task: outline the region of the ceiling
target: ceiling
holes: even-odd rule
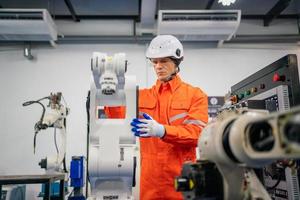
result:
[[[83,32],[86,30],[93,30],[97,28],[93,25],[92,29],[86,28],[88,21],[94,23],[93,19],[118,19],[112,21],[125,20],[131,21],[132,27],[125,27],[124,30],[130,29],[130,34],[123,34],[136,42],[138,36],[142,36],[140,40],[146,40],[150,38],[149,33],[153,33],[153,25],[157,16],[158,10],[171,10],[175,9],[194,10],[219,10],[236,9],[241,10],[242,15],[242,19],[249,28],[245,29],[240,28],[238,33],[230,42],[255,42],[260,41],[281,42],[300,41],[300,0],[238,0],[230,6],[224,6],[216,0],[0,0],[0,8],[46,8],[55,20],[59,21],[68,22],[69,28],[64,22],[60,29],[64,36],[59,38],[60,41],[67,40],[68,36],[78,35],[82,37],[90,35],[100,37],[92,40],[98,40],[127,41],[125,37],[121,37],[117,40],[116,37],[110,38],[101,37],[103,34],[94,34]],[[293,27],[289,26],[283,26],[283,29],[278,26],[279,23],[284,23],[288,20],[277,20],[275,23],[275,19],[293,19],[287,21],[293,21]],[[114,30],[108,25],[103,28],[103,23],[100,30]],[[255,25],[248,19],[261,20]],[[73,20],[80,23],[72,23]],[[269,32],[264,28],[269,28]],[[76,30],[76,33],[70,32]],[[81,37],[77,40],[83,40]],[[122,28],[118,26],[118,30]],[[255,34],[251,32],[255,30]]]
[[[55,19],[74,19],[74,15],[78,21],[84,19],[114,18],[127,19],[134,19],[139,21],[141,14],[141,7],[142,1],[151,1],[149,0],[63,0],[0,0],[0,7],[5,8],[47,8]],[[219,0],[158,0],[156,4],[156,10],[161,9],[236,9],[240,9],[242,12],[242,19],[263,19],[268,14],[274,14],[275,17],[280,18],[298,18],[300,11],[300,0],[237,0],[232,6],[224,6],[217,1]],[[273,8],[273,13],[269,12]],[[276,8],[273,7],[278,4]]]

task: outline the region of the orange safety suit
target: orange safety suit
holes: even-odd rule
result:
[[[206,124],[208,120],[208,103],[207,96],[202,90],[181,81],[180,77],[177,74],[173,79],[166,83],[157,80],[156,84],[151,89],[143,89],[139,91],[139,115],[141,118],[143,113],[147,113],[154,119],[165,127],[165,135],[161,138],[154,137],[146,138],[140,138],[141,160],[140,193],[140,200],[183,200],[182,193],[175,191],[174,183],[175,177],[179,176],[184,162],[196,160],[196,154],[195,149],[202,129]],[[125,117],[125,109],[121,107],[120,109],[110,108],[106,108],[106,114],[110,117]]]

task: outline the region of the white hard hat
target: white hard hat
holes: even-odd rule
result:
[[[152,39],[152,40],[147,50],[146,55],[147,58],[157,58],[168,57],[172,57],[176,59],[182,59],[183,57],[183,47],[180,41],[175,37],[171,35],[159,35]]]

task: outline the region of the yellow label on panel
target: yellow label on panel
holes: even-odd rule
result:
[[[194,188],[194,184],[192,180],[190,178],[189,183],[189,188],[192,189]]]

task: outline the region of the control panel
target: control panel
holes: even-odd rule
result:
[[[289,54],[262,69],[236,84],[231,87],[231,93],[230,100],[235,104],[239,102],[246,101],[246,100],[266,92],[281,85],[286,85],[288,89],[289,97],[289,102],[291,107],[300,104],[300,94],[299,77],[297,61],[297,57],[293,54]]]

